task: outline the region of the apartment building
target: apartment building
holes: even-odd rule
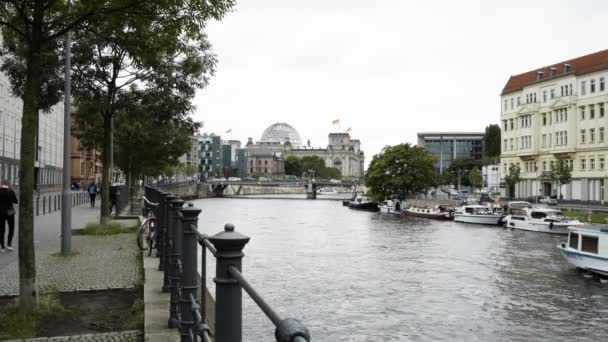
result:
[[[503,182],[511,165],[519,166],[522,181],[515,186],[514,193],[507,195],[520,197],[556,195],[561,194],[566,199],[605,201],[608,182],[606,163],[608,156],[608,143],[606,135],[606,108],[608,104],[608,49],[598,52],[536,69],[510,77],[501,94],[501,119],[502,133],[501,174]],[[559,159],[566,162],[571,168],[572,179],[570,183],[559,186],[551,178],[551,171]]]

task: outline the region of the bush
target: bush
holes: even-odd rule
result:
[[[32,314],[26,315],[19,312],[19,308],[17,304],[12,304],[6,307],[0,315],[0,340],[18,338],[22,339],[35,337],[39,326],[42,321],[46,319],[72,313],[63,306],[58,298],[55,295],[49,294],[47,295],[41,295],[39,305]]]

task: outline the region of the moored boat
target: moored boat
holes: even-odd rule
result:
[[[554,208],[547,208],[533,207],[530,205],[517,209],[511,209],[509,214],[503,220],[506,224],[506,226],[510,228],[556,234],[568,234],[568,228],[582,226],[583,223],[575,219],[562,216],[561,210]]]
[[[499,213],[492,211],[489,207],[480,205],[466,205],[456,209],[454,213],[454,221],[468,223],[480,224],[489,225],[497,225],[502,223],[502,219],[503,215]]]
[[[386,200],[379,203],[378,206],[380,210],[380,212],[387,213],[397,214],[401,212],[402,204],[400,201]]]
[[[453,208],[442,205],[437,205],[431,208],[426,208],[410,207],[402,209],[401,214],[402,216],[419,217],[432,219],[447,220],[451,220],[454,216],[454,212]]]
[[[585,225],[585,226],[569,228],[568,240],[557,246],[562,256],[570,263],[578,268],[606,276],[608,276],[608,226],[604,225]]]
[[[367,196],[363,195],[358,195],[352,200],[351,200],[348,206],[351,209],[359,210],[376,212],[380,210],[378,206],[378,203],[374,201],[371,201]]]

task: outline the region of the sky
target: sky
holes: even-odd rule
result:
[[[326,147],[328,132],[351,130],[351,135],[361,140],[367,163],[385,146],[408,142],[415,145],[417,132],[444,131],[483,131],[486,126],[500,121],[500,93],[510,76],[608,48],[608,41],[605,36],[608,13],[608,1],[597,0],[557,1],[521,1],[461,0],[457,1],[357,0],[242,0],[222,21],[209,23],[207,32],[218,60],[215,74],[207,87],[197,93],[195,119],[204,122],[203,132],[213,132],[227,139],[238,139],[245,143],[248,137],[258,140],[265,128],[276,122],[286,122],[298,130],[303,142],[310,140],[313,147]],[[338,118],[341,125],[331,125]]]

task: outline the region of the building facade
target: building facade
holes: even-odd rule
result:
[[[102,166],[101,151],[94,149],[85,149],[80,143],[79,139],[73,136],[71,137],[71,168],[72,166],[71,180],[72,184],[77,183],[80,187],[85,189],[92,182],[101,183],[102,175]]]
[[[512,164],[519,167],[522,179],[508,195],[518,197],[562,195],[565,199],[604,201],[608,179],[606,171],[606,158],[608,158],[608,144],[606,136],[606,106],[608,106],[608,91],[606,84],[608,77],[608,49],[510,77],[501,94],[501,112],[502,140],[501,167],[503,182]],[[571,183],[559,185],[551,179],[551,171],[559,159],[571,167]]]
[[[37,146],[31,146],[36,150],[35,173],[35,181],[37,189],[41,191],[61,189],[62,179],[63,155],[63,125],[64,119],[63,102],[54,105],[48,113],[40,112],[38,118],[39,128],[38,133]],[[22,100],[10,94],[10,80],[2,72],[0,74],[0,178],[8,180],[12,185],[18,185],[18,178],[21,142],[21,121],[23,105]]]
[[[212,133],[208,134],[206,133],[199,136],[198,141],[200,148],[200,158],[199,171],[200,179],[203,179],[215,177],[220,177],[222,174],[223,157],[222,152],[222,144],[221,137]]]
[[[454,132],[433,132],[429,133],[417,133],[418,145],[424,148],[438,158],[435,167],[439,174],[449,167],[454,159],[461,157],[469,157],[480,161],[483,157],[483,142],[484,132],[464,132],[460,133]]]
[[[500,188],[501,180],[500,168],[500,164],[495,164],[491,165],[482,166],[482,175],[483,187],[488,189],[489,192],[495,193],[499,192]]]
[[[324,160],[326,167],[334,167],[340,170],[343,177],[353,179],[360,179],[364,173],[364,160],[365,156],[361,146],[361,142],[357,139],[352,139],[349,133],[330,133],[328,136],[328,143],[325,148],[313,148],[309,146],[303,146],[299,133],[291,126],[285,123],[275,123],[267,128],[258,142],[254,142],[250,137],[243,150],[246,150],[245,155],[248,159],[256,155],[258,150],[267,157],[269,153],[273,154],[275,158],[282,158],[280,162],[289,155],[293,155],[298,157],[311,156],[317,156]],[[248,161],[247,175],[253,175],[250,161]]]

